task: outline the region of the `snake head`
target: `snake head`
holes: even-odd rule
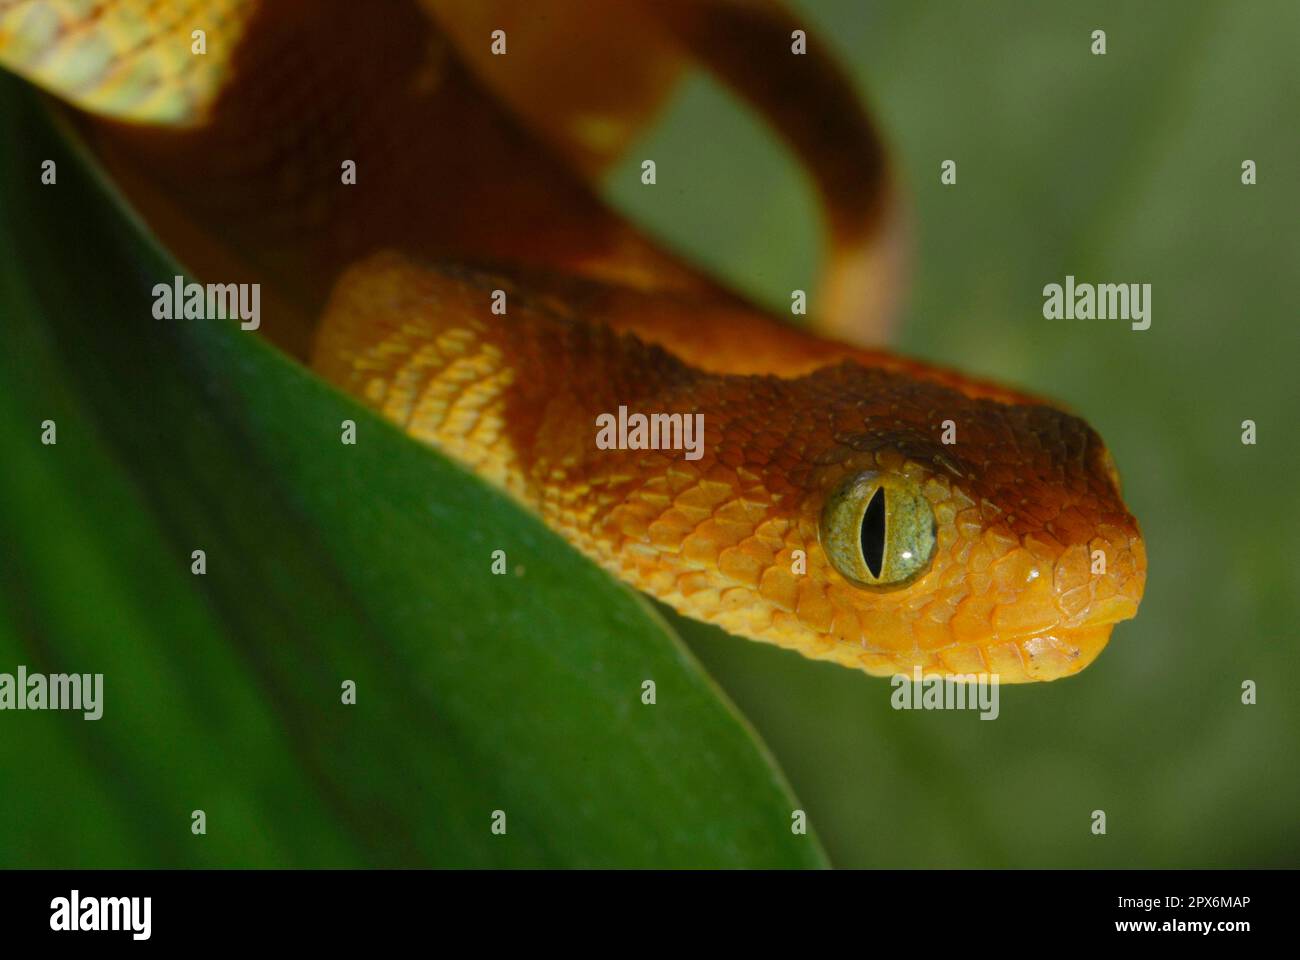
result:
[[[771,507],[754,527],[752,542],[777,547],[758,578],[757,590],[767,603],[763,618],[732,613],[732,629],[876,675],[997,673],[1002,682],[1050,680],[1080,672],[1101,652],[1115,623],[1135,615],[1145,584],[1146,560],[1140,529],[1121,499],[1117,470],[1101,439],[1085,422],[1049,404],[992,399],[914,370],[904,373],[845,363],[794,380],[752,379],[746,407],[762,416],[717,423],[718,458],[741,478],[753,477],[750,501],[769,500]]]
[[[559,312],[525,293],[511,295],[509,324],[488,322],[483,307],[498,280],[378,254],[339,284],[317,341],[316,369],[425,440],[491,478],[613,573],[689,615],[736,633],[879,675],[997,673],[1004,682],[1054,679],[1078,672],[1098,655],[1116,622],[1134,616],[1145,582],[1146,560],[1139,528],[1121,500],[1115,467],[1099,436],[1081,419],[1029,396],[890,355],[867,355],[784,376],[719,373],[699,369],[636,337]],[[703,417],[699,456],[669,445],[601,444],[600,423],[618,409]]]

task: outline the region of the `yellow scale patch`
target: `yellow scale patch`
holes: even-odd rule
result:
[[[80,108],[117,119],[174,126],[196,125],[203,121],[230,73],[230,55],[255,7],[251,0],[122,0],[109,4],[87,0],[0,0],[0,64]],[[197,54],[195,31],[202,31],[205,52]]]

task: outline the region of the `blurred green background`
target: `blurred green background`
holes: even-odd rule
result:
[[[34,97],[0,76],[0,451],[0,668],[107,671],[104,721],[54,714],[0,714],[0,866],[694,865],[953,867],[1300,866],[1296,613],[1294,441],[1298,307],[1296,4],[812,2],[795,7],[850,70],[887,134],[911,209],[916,249],[897,342],[907,352],[1060,397],[1108,440],[1147,540],[1151,572],[1142,609],[1087,672],[1065,682],[1002,689],[1001,718],[891,710],[889,684],[651,610],[503,500],[239,331],[217,324],[157,325],[140,306],[153,282],[173,271],[51,134]],[[698,75],[608,181],[609,198],[670,242],[780,309],[794,288],[813,289],[821,245],[811,190],[779,144],[726,92]],[[1135,334],[1121,321],[1044,321],[1041,289],[1070,273],[1084,280],[1153,284],[1152,329]],[[58,193],[33,186],[40,158],[60,157]],[[341,418],[356,418],[364,441],[352,450],[336,443]],[[506,547],[514,576],[490,577],[488,553]],[[60,422],[56,449],[35,443],[45,416]],[[356,709],[338,707],[342,677],[361,685]],[[792,808],[808,811],[814,835],[790,835]],[[209,548],[209,575],[189,575],[193,546]],[[487,832],[494,808],[511,814],[507,838]],[[658,185],[639,184],[639,160],[657,159]],[[207,810],[209,835],[193,837],[188,812]],[[660,684],[655,708],[639,702],[645,677]],[[1245,418],[1259,423],[1258,445],[1239,443]],[[1093,29],[1107,31],[1108,54],[1088,52]],[[1106,810],[1108,835],[1090,834],[1092,810]],[[1259,184],[1240,184],[1242,160],[1258,164]],[[1242,681],[1258,683],[1259,704],[1240,704]],[[939,166],[956,160],[958,184],[941,186]],[[663,626],[675,626],[719,689]]]
[[[1300,711],[1296,696],[1299,577],[1295,421],[1300,411],[1300,237],[1298,5],[1294,3],[934,3],[807,0],[795,6],[855,77],[894,149],[914,218],[913,274],[896,341],[907,352],[1057,397],[1084,415],[1109,443],[1146,538],[1151,572],[1139,617],[1118,626],[1100,659],[1080,676],[1056,683],[1002,688],[1002,718],[890,710],[889,685],[678,619],[676,626],[774,750],[837,865],[906,867],[1103,866],[1140,867],[1300,866]],[[610,193],[625,210],[778,309],[788,309],[790,289],[813,289],[819,245],[814,197],[778,143],[724,91],[702,78],[631,156],[657,158],[658,186],[641,188],[633,161],[611,178]],[[1042,288],[1071,272],[1080,280],[1152,283],[1153,323],[1141,333],[1121,321],[1047,321],[1042,316]],[[1088,832],[1093,809],[1107,812],[1108,836]],[[1240,422],[1258,423],[1259,444],[1242,446]],[[1241,683],[1258,683],[1258,706],[1240,704]],[[1090,54],[1092,30],[1106,30],[1108,54]],[[957,184],[940,185],[940,163],[957,161]],[[1246,158],[1258,164],[1258,185],[1239,182]]]

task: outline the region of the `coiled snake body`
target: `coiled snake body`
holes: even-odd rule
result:
[[[190,269],[209,280],[262,283],[266,335],[344,390],[509,493],[614,575],[696,619],[876,675],[997,672],[1003,682],[1053,679],[1079,672],[1099,654],[1116,622],[1135,615],[1147,572],[1143,542],[1102,439],[1081,419],[1029,395],[846,342],[887,310],[898,217],[878,139],[832,62],[811,42],[804,57],[789,48],[796,25],[776,6],[727,0],[672,0],[591,7],[428,0],[372,5],[336,2],[0,0],[0,62],[81,109],[86,138],[153,228]],[[789,328],[654,245],[599,202],[586,180],[621,151],[690,57],[712,70],[757,107],[787,139],[817,181],[833,245],[820,315],[837,340]],[[703,453],[596,444],[598,418],[622,409],[665,418],[703,415]],[[512,46],[504,57],[489,50],[497,27]],[[342,162],[354,164],[355,183],[339,178]]]

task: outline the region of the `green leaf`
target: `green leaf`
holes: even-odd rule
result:
[[[103,673],[103,719],[53,711],[0,713],[0,863],[6,866],[820,866],[826,862],[814,837],[791,834],[791,811],[798,806],[763,746],[648,604],[588,563],[532,517],[439,455],[415,443],[232,323],[153,319],[151,288],[181,272],[55,131],[38,100],[20,82],[0,79],[0,334],[0,671]],[[58,162],[58,185],[39,183],[44,158]],[[496,549],[505,550],[511,574],[489,572]],[[341,444],[341,422],[356,421],[358,444]],[[57,444],[39,442],[44,420],[56,421]],[[191,811],[206,812],[207,834],[191,833]],[[206,575],[190,573],[194,550],[206,551]],[[490,832],[494,810],[506,811],[507,834]],[[357,683],[356,705],[340,702],[346,680]],[[646,679],[657,685],[655,706],[640,701]]]

